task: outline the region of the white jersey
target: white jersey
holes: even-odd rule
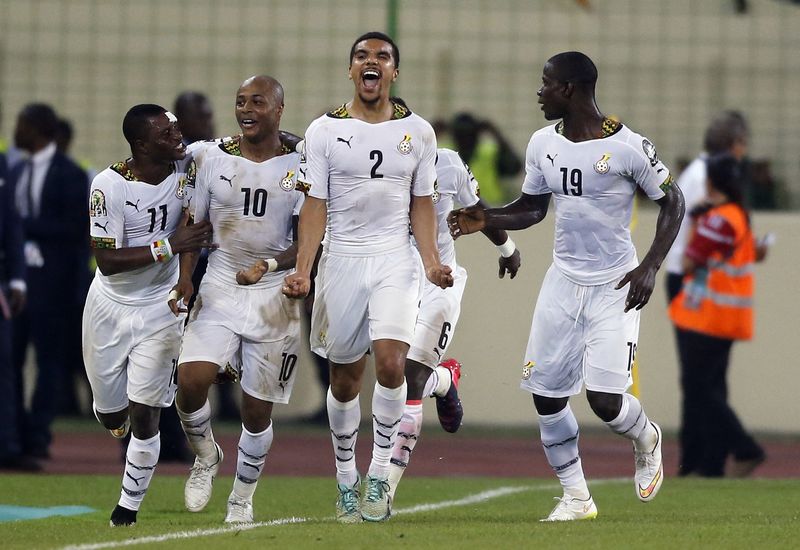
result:
[[[262,162],[255,162],[242,157],[239,145],[240,136],[193,144],[189,148],[197,166],[196,189],[190,209],[196,221],[210,220],[214,233],[213,242],[220,246],[209,253],[206,275],[225,285],[236,285],[236,273],[253,265],[256,261],[275,257],[290,247],[293,241],[293,216],[298,216],[305,196],[297,182],[300,154],[286,151],[281,155]],[[253,288],[272,286],[281,282],[286,272],[267,273]]]
[[[692,217],[688,214],[707,197],[707,171],[706,164],[707,156],[704,152],[690,163],[677,179],[677,184],[683,193],[686,213],[683,218],[677,235],[670,250],[665,258],[664,265],[668,273],[679,274],[683,273],[682,263],[684,251],[691,235]]]
[[[436,187],[433,197],[438,227],[437,242],[441,263],[454,269],[456,265],[455,246],[446,221],[447,216],[455,207],[456,203],[463,207],[474,206],[479,200],[479,188],[478,183],[469,169],[456,152],[448,149],[439,148],[437,152],[436,169],[437,180]]]
[[[582,142],[572,142],[559,133],[561,123],[543,128],[533,134],[526,151],[526,175],[522,191],[531,195],[553,193],[555,207],[554,265],[571,281],[584,285],[600,285],[619,279],[638,264],[629,229],[635,191],[637,184],[653,201],[662,198],[672,181],[669,171],[658,158],[655,148],[649,140],[620,124],[607,119],[604,123],[604,137]]]
[[[153,185],[136,179],[126,162],[119,162],[100,172],[92,181],[89,203],[91,247],[99,249],[115,249],[148,246],[156,241],[165,239],[175,232],[182,216],[182,209],[190,203],[194,187],[194,164],[188,154],[184,159],[173,163],[173,172],[159,184]],[[134,270],[106,276],[97,268],[94,283],[104,295],[117,302],[130,305],[145,305],[166,300],[167,295],[178,279],[179,263],[177,256],[166,262],[156,262]]]
[[[374,124],[349,117],[345,105],[313,121],[305,134],[305,161],[301,167],[300,180],[310,186],[309,195],[327,201],[328,216],[325,248],[330,254],[363,256],[387,252],[402,246],[409,246],[409,208],[411,196],[430,196],[434,193],[436,137],[430,124],[404,107],[394,103],[395,115],[391,120]]]

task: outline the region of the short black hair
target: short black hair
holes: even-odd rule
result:
[[[390,37],[384,33],[377,31],[372,31],[364,34],[357,38],[352,44],[348,62],[352,65],[352,60],[355,54],[357,44],[363,41],[371,39],[376,39],[381,40],[390,44],[392,48],[392,54],[395,66],[395,68],[399,68],[400,62],[400,58],[399,49],[391,37]]]
[[[55,111],[49,104],[41,103],[30,103],[23,108],[20,115],[33,126],[40,135],[49,140],[53,140],[56,136],[58,125],[58,117]]]
[[[166,109],[156,104],[138,104],[129,109],[124,118],[122,130],[125,138],[132,147],[135,140],[143,137],[146,131],[147,125],[147,120],[166,112]]]
[[[704,138],[704,148],[709,154],[713,155],[730,151],[730,150],[737,141],[746,141],[749,134],[749,128],[746,120],[744,116],[741,112],[733,110],[728,110],[722,112],[713,119],[706,130]]]
[[[595,64],[589,57],[581,52],[573,51],[558,53],[547,61],[553,66],[556,79],[562,82],[569,82],[587,88],[594,89],[598,76],[598,72]]]
[[[706,160],[707,176],[713,187],[728,196],[732,201],[742,205],[744,198],[744,172],[742,164],[731,153],[722,153],[709,156]]]
[[[179,119],[181,114],[185,114],[191,104],[198,105],[209,101],[207,96],[201,92],[197,91],[189,90],[181,93],[176,97],[173,109],[175,114]]]

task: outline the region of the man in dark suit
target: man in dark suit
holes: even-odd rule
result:
[[[85,299],[88,255],[88,184],[86,172],[56,148],[57,115],[48,104],[35,103],[25,106],[18,116],[14,139],[16,146],[30,157],[14,167],[10,178],[16,186],[16,203],[22,218],[27,269],[28,304],[23,314],[15,321],[13,347],[15,365],[21,372],[28,342],[32,342],[36,353],[37,373],[32,403],[29,411],[23,413],[23,452],[38,458],[48,458],[51,439],[50,426],[57,412],[67,370],[65,360],[70,357],[69,346],[81,345],[71,335]]]
[[[0,424],[0,469],[9,469],[27,471],[37,471],[42,468],[35,459],[23,455],[17,415],[22,397],[22,387],[16,370],[12,362],[11,341],[11,319],[20,313],[24,307],[26,292],[22,229],[15,203],[13,183],[8,179],[5,155],[0,154],[0,416],[3,420]]]

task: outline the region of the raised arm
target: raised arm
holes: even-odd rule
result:
[[[452,236],[456,240],[459,236],[486,230],[518,230],[527,228],[543,220],[547,213],[551,194],[529,195],[523,192],[520,197],[504,207],[488,209],[478,205],[453,211],[448,216],[448,224]]]

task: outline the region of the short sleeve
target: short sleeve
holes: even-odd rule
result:
[[[427,196],[434,194],[434,184],[436,180],[436,171],[435,167],[437,150],[437,144],[435,134],[432,127],[427,122],[423,121],[422,134],[422,149],[420,152],[420,159],[414,175],[411,192],[413,196]]]
[[[631,145],[631,153],[628,160],[629,164],[629,172],[634,181],[647,195],[651,200],[657,200],[664,197],[669,186],[673,184],[673,178],[668,169],[659,158],[654,144],[645,137],[633,134],[634,141]]]
[[[536,154],[536,135],[531,137],[526,150],[525,163],[525,169],[526,173],[522,188],[522,192],[529,195],[539,195],[552,192],[547,184],[543,173],[539,166]]]
[[[124,234],[124,196],[119,182],[114,182],[104,170],[93,179],[90,190],[89,199],[90,241],[91,247],[95,249],[117,249],[122,247]]]
[[[300,160],[298,181],[308,187],[308,195],[323,200],[328,200],[328,190],[329,168],[327,149],[326,128],[315,120],[307,129]]]

